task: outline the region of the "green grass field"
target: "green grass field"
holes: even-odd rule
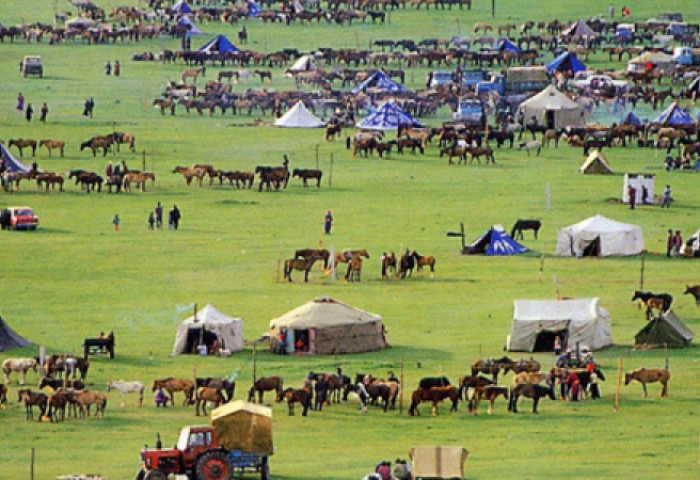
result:
[[[184,66],[130,61],[132,53],[179,48],[179,41],[164,37],[156,40],[112,45],[2,43],[0,47],[0,138],[64,138],[67,143],[66,158],[49,158],[45,149],[37,150],[38,167],[60,172],[79,167],[103,172],[107,159],[142,166],[156,174],[146,193],[86,194],[67,181],[65,193],[37,191],[33,183],[23,183],[18,193],[0,195],[0,205],[31,205],[42,220],[38,232],[2,232],[0,243],[1,315],[11,327],[35,343],[30,347],[0,353],[0,359],[37,354],[41,344],[50,352],[80,353],[83,338],[114,329],[117,337],[116,358],[91,357],[90,388],[104,389],[111,378],[146,382],[161,376],[225,376],[240,368],[236,398],[243,398],[252,377],[252,345],[228,358],[170,357],[177,324],[191,314],[192,304],[212,303],[224,313],[243,317],[245,339],[250,342],[265,332],[270,320],[317,296],[330,296],[383,316],[392,348],[380,352],[335,357],[282,357],[258,351],[257,375],[281,374],[288,385],[299,385],[307,372],[343,367],[346,373],[398,371],[403,361],[406,390],[410,392],[422,376],[445,374],[455,382],[479,356],[500,356],[510,327],[514,299],[554,299],[557,291],[563,297],[599,297],[612,316],[615,346],[595,353],[607,375],[602,400],[576,403],[543,401],[536,416],[525,401],[519,415],[508,414],[502,400],[493,415],[469,416],[463,403],[458,413],[448,414],[444,404],[435,418],[424,405],[419,419],[395,411],[360,414],[356,400],[302,416],[287,417],[285,404],[273,404],[275,453],[270,465],[274,479],[359,479],[379,461],[406,457],[411,446],[422,444],[461,444],[471,452],[465,472],[469,479],[602,478],[694,479],[698,477],[698,347],[670,351],[670,397],[659,399],[657,384],[643,400],[640,385],[622,386],[620,412],[613,411],[618,358],[626,369],[664,366],[664,350],[633,350],[634,336],[646,320],[630,299],[640,280],[640,258],[571,259],[554,257],[557,229],[598,213],[643,227],[647,249],[644,288],[672,293],[676,313],[695,331],[700,331],[700,312],[682,290],[700,281],[694,261],[665,258],[666,229],[681,229],[686,237],[698,229],[697,175],[662,170],[663,155],[632,147],[604,152],[616,171],[655,173],[657,193],[670,183],[675,201],[669,210],[646,205],[633,211],[614,201],[622,191],[622,176],[582,176],[576,172],[583,159],[580,149],[546,148],[538,158],[509,148],[496,151],[496,165],[449,166],[432,145],[425,155],[393,155],[388,160],[352,158],[342,142],[324,143],[323,132],[245,126],[253,117],[162,115],[150,105],[167,81],[177,79]],[[0,480],[29,478],[30,448],[36,448],[36,478],[42,480],[75,472],[100,472],[111,480],[133,479],[144,443],[154,444],[156,431],[169,446],[182,425],[207,422],[188,408],[155,409],[149,391],[144,407],[119,408],[119,396],[111,393],[105,419],[70,420],[57,424],[27,422],[12,385],[7,409],[1,411]],[[470,34],[473,22],[490,20],[490,2],[476,1],[472,11],[396,11],[388,25],[287,27],[246,20],[253,50],[271,51],[288,46],[305,50],[323,46],[364,48],[373,40]],[[229,170],[279,164],[286,152],[293,168],[321,168],[325,175],[321,189],[303,188],[297,179],[284,191],[269,193],[215,186],[186,187],[182,176],[171,173],[174,166],[205,162]],[[299,248],[319,245],[329,248],[366,248],[371,254],[360,283],[336,282],[314,269],[307,284],[282,282],[278,264]],[[444,235],[464,222],[469,242],[494,223],[510,227],[516,218],[541,218],[544,225],[536,242],[527,231],[524,243],[533,251],[511,259],[461,256],[459,240]],[[498,3],[495,24],[528,19],[574,19],[608,11],[608,2],[555,2],[549,5],[521,0]],[[401,282],[380,280],[380,253],[407,248],[437,256],[436,277],[418,276]],[[79,151],[79,142],[114,128],[135,134],[137,151],[101,158]],[[34,20],[50,22],[55,9],[73,8],[66,2],[30,1],[1,6],[0,19],[4,25]],[[148,231],[147,216],[159,200],[167,211],[176,203],[183,213],[180,231]],[[636,21],[672,8],[700,21],[696,0],[682,0],[670,6],[644,0],[631,7]],[[13,106],[20,90],[38,113],[42,101],[50,107],[47,125],[27,121]],[[46,77],[23,79],[16,67],[24,54],[42,54]],[[209,35],[193,40],[193,48],[221,31],[234,40],[238,26],[202,25]],[[103,76],[103,63],[119,59],[123,66],[120,78]],[[335,218],[332,236],[322,236],[323,213],[330,208]],[[80,114],[87,95],[96,98],[95,118],[87,119]],[[426,68],[407,73],[409,87],[423,87]],[[279,90],[294,88],[276,68],[273,87]],[[446,110],[426,122],[435,126],[448,117]],[[120,231],[112,231],[113,214],[121,215]],[[554,357],[540,353],[534,356],[548,366]],[[546,185],[552,189],[551,208],[546,209]],[[599,53],[592,64],[611,68]],[[208,69],[207,78],[214,77],[219,67]]]

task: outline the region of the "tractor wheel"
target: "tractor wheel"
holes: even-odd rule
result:
[[[145,473],[144,480],[167,480],[167,476],[165,473],[158,469],[154,469]]]
[[[145,474],[146,473],[143,469],[139,469],[136,474],[135,479],[136,480],[144,480]]]
[[[196,480],[231,480],[233,472],[232,466],[225,454],[222,451],[214,450],[206,453],[200,457],[196,464],[195,472],[196,472]]]
[[[268,461],[268,457],[264,456],[262,459],[260,470],[260,474],[261,480],[269,480],[270,473]]]

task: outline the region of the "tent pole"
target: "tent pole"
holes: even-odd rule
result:
[[[644,283],[645,263],[645,256],[643,252],[641,255],[640,280],[640,285],[639,289],[642,290],[644,289]]]
[[[622,379],[622,358],[620,355],[618,365],[618,374],[614,406],[615,412],[619,412],[620,398],[620,391]]]
[[[402,415],[403,411],[404,392],[405,388],[401,388],[400,390],[399,407],[399,415]],[[404,362],[402,357],[400,360],[400,382],[402,386],[405,385],[404,378]]]
[[[252,376],[253,380],[253,384],[254,386],[257,380],[256,373],[256,360],[257,354],[256,356],[257,350],[257,342],[255,339],[253,342],[253,351],[252,355],[253,365],[253,369]]]

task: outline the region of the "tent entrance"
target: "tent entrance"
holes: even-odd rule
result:
[[[567,345],[568,335],[568,328],[554,331],[544,330],[538,333],[534,343],[533,352],[554,352],[554,345],[555,337],[559,336],[561,340],[562,349],[565,350]]]
[[[309,352],[309,329],[293,329],[294,347],[294,352]]]
[[[553,110],[547,110],[545,113],[545,123],[548,129],[555,129],[555,111]]]
[[[188,328],[187,339],[185,353],[198,353],[197,348],[201,343],[207,347],[207,351],[211,351],[215,343],[219,343],[219,348],[224,348],[224,345],[221,345],[217,334],[204,328]]]
[[[596,236],[593,240],[589,241],[583,241],[581,256],[583,257],[592,256],[600,256],[601,249],[600,240],[600,236]]]

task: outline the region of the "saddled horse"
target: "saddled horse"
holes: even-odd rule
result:
[[[226,400],[220,389],[211,387],[199,387],[196,391],[196,404],[195,408],[196,412],[196,416],[199,416],[199,410],[201,404],[204,415],[207,415],[206,406],[208,401],[209,402],[213,403],[215,408],[224,403],[226,403]]]
[[[152,385],[152,391],[156,391],[160,386],[167,392],[171,403],[174,407],[174,393],[178,391],[182,391],[184,395],[183,405],[193,405],[194,384],[192,380],[179,378],[168,377],[163,379],[154,379]]]
[[[467,375],[460,377],[459,385],[460,391],[460,397],[465,400],[469,400],[471,405],[473,397],[469,395],[470,389],[474,389],[488,385],[494,385],[495,382],[483,376],[477,374],[473,374],[468,376]]]
[[[670,371],[666,369],[651,369],[642,368],[629,372],[625,372],[625,385],[628,385],[633,379],[641,383],[643,388],[643,397],[647,398],[648,394],[646,384],[649,383],[659,382],[663,385],[660,394],[661,397],[666,397],[668,394],[668,382],[670,379]]]
[[[101,148],[103,149],[103,158],[107,153],[110,148],[113,142],[113,138],[110,134],[110,136],[97,136],[93,137],[86,141],[81,143],[80,147],[80,151],[82,151],[86,148],[90,148],[93,154],[94,158],[98,149]]]
[[[294,404],[299,402],[302,406],[302,416],[307,416],[308,411],[311,406],[312,393],[306,389],[297,389],[289,387],[283,390],[282,390],[277,393],[276,400],[278,403],[286,400],[288,404],[288,412],[289,416],[294,416]]]
[[[691,287],[691,286],[686,285],[686,289],[684,293],[685,294],[691,294],[694,298],[696,303],[696,307],[700,307],[700,285],[695,285]]]
[[[510,235],[513,239],[524,238],[523,234],[523,230],[534,230],[534,238],[537,239],[538,237],[538,232],[541,227],[541,220],[532,219],[530,220],[518,219],[513,226]]]
[[[232,401],[234,397],[236,384],[234,380],[224,377],[220,378],[206,377],[205,378],[197,377],[195,384],[197,388],[202,387],[209,387],[221,390],[225,395],[226,402]]]
[[[44,146],[47,148],[50,158],[52,155],[52,150],[58,148],[61,157],[64,157],[65,140],[58,140],[44,139],[39,141],[39,147]]]
[[[395,275],[396,269],[396,257],[394,251],[390,251],[382,254],[381,260],[382,268],[382,278],[388,278],[389,270]]]
[[[514,362],[508,356],[504,356],[499,359],[488,358],[486,359],[479,359],[471,365],[471,370],[472,376],[482,373],[489,374],[493,376],[494,383],[497,383],[499,372],[504,369],[504,373],[508,373],[506,369],[511,369]]]
[[[18,389],[18,402],[24,402],[26,411],[26,419],[28,420],[33,419],[33,407],[35,406],[39,407],[40,411],[39,420],[46,413],[48,397],[46,394],[39,392],[33,392],[29,389]]]
[[[417,407],[421,402],[426,401],[432,402],[432,415],[438,415],[437,407],[438,403],[445,399],[449,398],[452,403],[449,411],[457,411],[460,396],[459,389],[453,386],[436,386],[428,388],[417,388],[412,394],[412,399],[408,414],[412,416],[421,415]]]
[[[32,156],[36,156],[35,155],[37,144],[36,140],[32,139],[26,139],[21,138],[17,139],[10,139],[8,142],[8,148],[15,146],[19,150],[20,156],[23,156],[23,148],[31,148],[32,152]]]
[[[349,263],[350,260],[356,257],[364,257],[368,259],[370,258],[368,251],[366,249],[354,250],[347,249],[336,253],[334,259],[336,265],[339,263]]]
[[[285,260],[284,267],[284,279],[288,279],[289,282],[292,282],[291,273],[294,270],[304,271],[304,282],[308,282],[308,275],[315,262],[321,258],[320,256],[313,256],[309,259],[301,258],[293,258]]]
[[[317,183],[317,188],[320,188],[320,184],[322,176],[322,171],[315,169],[293,169],[292,178],[299,177],[303,182],[303,186],[307,188],[307,181],[310,179],[315,179]]]
[[[11,384],[10,376],[11,372],[18,372],[22,375],[19,381],[19,385],[24,385],[27,371],[31,369],[36,372],[38,367],[38,362],[35,358],[25,357],[19,358],[9,358],[4,360],[2,364],[2,369],[4,376],[6,385]]]
[[[517,404],[518,399],[522,396],[533,399],[533,413],[538,413],[538,405],[541,398],[548,397],[552,400],[557,400],[552,386],[544,386],[537,384],[524,383],[526,384],[519,384],[511,387],[509,395],[510,395],[508,409],[509,412],[518,413]]]
[[[138,406],[141,407],[143,403],[144,384],[138,381],[110,381],[107,387],[106,391],[116,390],[120,393],[121,399],[121,406],[126,408],[126,395],[132,393],[138,395]]]
[[[484,385],[486,386],[476,387],[473,399],[469,404],[469,412],[478,415],[478,406],[482,398],[489,401],[488,415],[492,414],[495,401],[499,396],[503,396],[507,401],[509,398],[509,390],[507,386],[491,385]]]
[[[636,290],[632,298],[632,301],[639,300],[641,309],[641,302],[647,306],[646,315],[647,320],[652,319],[652,308],[658,309],[660,313],[667,312],[670,308],[674,298],[669,294],[665,293],[657,294],[650,292]]]
[[[513,376],[512,385],[527,384],[539,384],[544,380],[548,378],[548,374],[543,372],[532,372],[522,371]]]
[[[190,186],[193,178],[197,178],[197,182],[200,187],[202,186],[202,180],[208,172],[204,169],[200,169],[181,166],[176,166],[173,171],[173,173],[179,173],[183,175],[186,181],[187,186]]]
[[[504,373],[506,373],[510,370],[517,374],[523,372],[538,372],[541,368],[541,364],[536,360],[532,358],[526,359],[521,358],[521,359],[512,363],[512,365],[508,365],[504,366]]]
[[[263,403],[263,396],[265,391],[275,391],[278,395],[283,389],[283,378],[280,376],[273,376],[269,377],[258,378],[249,391],[248,398],[249,402],[255,402],[255,394],[257,391],[258,397],[258,403]]]
[[[207,67],[203,66],[195,69],[187,69],[183,71],[180,76],[181,80],[181,83],[186,84],[188,79],[191,78],[193,83],[195,83],[199,75],[206,76],[206,68]]]
[[[417,271],[420,272],[424,266],[428,266],[430,268],[431,276],[432,277],[434,273],[435,258],[432,255],[424,256],[421,255],[415,250],[410,254],[415,258],[416,262]]]
[[[308,260],[314,257],[319,257],[324,260],[323,267],[324,271],[328,271],[328,264],[330,256],[330,252],[325,249],[315,249],[307,248],[305,249],[296,250],[294,256],[296,258],[300,258]]]
[[[154,173],[148,172],[128,172],[123,175],[122,181],[122,189],[126,192],[130,191],[130,183],[136,183],[138,187],[141,192],[145,192],[145,185],[148,179],[155,181],[155,177]]]
[[[104,414],[107,403],[107,396],[102,392],[96,391],[82,390],[76,394],[76,398],[81,410],[81,417],[90,416],[90,406],[94,404],[96,409],[94,416],[97,417],[99,413],[104,419]]]

